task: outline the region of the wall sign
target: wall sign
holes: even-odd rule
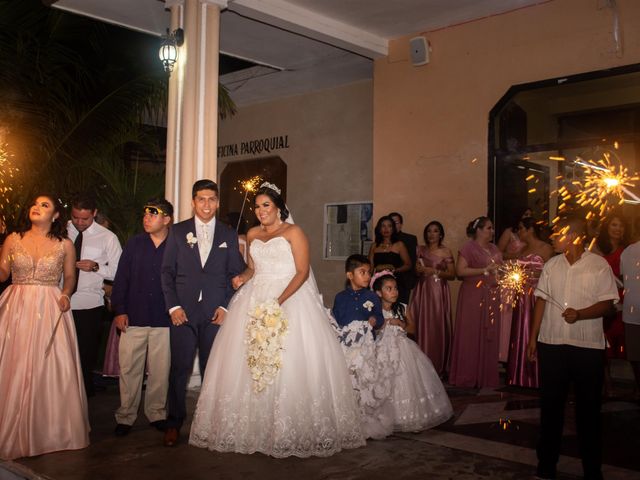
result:
[[[277,150],[288,149],[289,147],[288,135],[276,136],[250,140],[241,142],[218,146],[218,158],[228,157],[242,155],[252,155],[265,153],[270,153]]]

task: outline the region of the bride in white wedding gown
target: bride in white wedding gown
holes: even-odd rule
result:
[[[329,456],[343,449],[366,445],[360,422],[360,414],[343,354],[316,286],[309,274],[308,242],[300,227],[285,222],[288,213],[276,185],[263,184],[256,194],[255,211],[261,225],[249,231],[247,238],[249,249],[249,266],[243,274],[233,279],[234,289],[243,285],[231,301],[224,322],[217,335],[209,358],[191,429],[190,444],[222,452],[254,453],[259,452],[276,457],[299,456]],[[280,363],[265,377],[269,380],[259,388],[248,364],[248,326],[257,307],[275,298],[280,305],[289,330],[283,335]]]

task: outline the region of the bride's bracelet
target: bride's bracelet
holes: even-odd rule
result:
[[[69,302],[70,302],[70,298],[69,295],[65,294],[62,294],[61,297],[62,299],[62,297],[66,297]]]

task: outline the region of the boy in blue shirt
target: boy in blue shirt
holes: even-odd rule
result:
[[[371,266],[367,257],[355,254],[348,257],[345,266],[348,283],[346,289],[336,295],[332,312],[339,326],[339,337],[341,342],[361,413],[363,426],[366,438],[381,439],[391,434],[393,429],[393,416],[389,400],[390,396],[384,385],[391,385],[382,376],[385,369],[377,357],[373,329],[383,327],[384,321],[380,298],[368,288],[371,277]]]
[[[368,258],[363,255],[355,254],[348,257],[345,263],[345,268],[347,280],[347,287],[336,295],[332,312],[339,326],[344,327],[348,325],[353,321],[367,321],[372,328],[381,328],[384,322],[380,298],[368,288],[371,277],[371,265]]]

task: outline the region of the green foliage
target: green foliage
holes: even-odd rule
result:
[[[100,210],[105,211],[122,242],[140,228],[140,210],[147,198],[164,194],[163,139],[146,131],[143,123],[154,123],[153,119],[164,119],[167,102],[167,77],[156,55],[158,39],[44,6],[39,0],[0,0],[0,144],[4,144],[15,166],[19,168],[11,194],[11,212],[7,206],[0,214],[6,215],[10,229],[17,222],[16,205],[26,205],[36,192],[46,191],[57,193],[65,201],[74,193],[88,190],[96,193]],[[235,114],[235,107],[225,88],[220,86],[219,101],[221,118]],[[155,161],[142,166],[124,154],[133,148]]]

